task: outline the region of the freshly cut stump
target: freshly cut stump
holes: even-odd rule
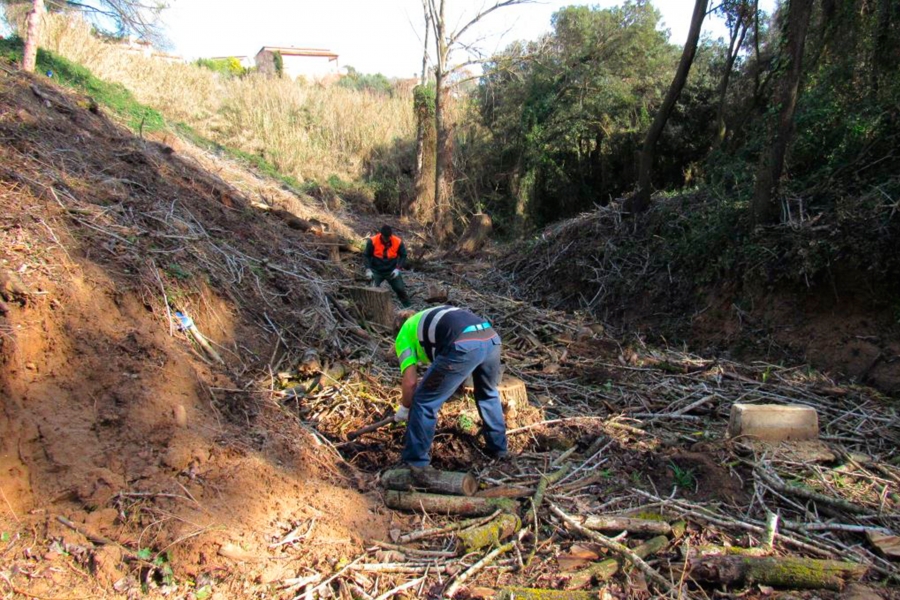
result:
[[[388,327],[392,327],[395,314],[391,298],[392,293],[390,289],[379,287],[349,287],[344,290],[346,295],[356,308],[357,315],[362,319]]]
[[[510,421],[516,419],[521,408],[527,405],[527,389],[523,381],[515,377],[504,375],[498,387],[503,412],[508,426]],[[467,382],[463,389],[466,394],[470,394],[474,393],[474,386],[470,378]]]
[[[449,494],[461,496],[473,496],[478,489],[478,483],[475,477],[470,473],[433,470],[424,472],[418,481],[414,480],[410,469],[406,468],[386,470],[381,477],[382,484],[386,489],[401,491],[409,491],[414,489],[443,494]]]

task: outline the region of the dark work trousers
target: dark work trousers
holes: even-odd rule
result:
[[[501,374],[501,340],[497,335],[487,340],[469,340],[455,343],[446,351],[437,356],[420,381],[414,394],[406,431],[405,444],[401,457],[406,464],[418,467],[429,465],[438,412],[443,404],[471,374],[474,386],[474,396],[483,425],[483,431],[487,454],[494,455],[507,452],[506,427],[498,390]]]
[[[389,272],[387,275],[383,275],[373,270],[372,286],[379,287],[383,281],[387,281],[389,285],[394,291],[404,308],[409,307],[411,305],[408,293],[402,275],[399,275],[395,278],[391,278]]]

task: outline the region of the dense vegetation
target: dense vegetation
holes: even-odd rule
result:
[[[472,186],[460,190],[470,203],[490,209],[502,226],[528,220],[538,226],[626,195],[635,185],[635,154],[669,84],[679,52],[657,28],[660,14],[647,2],[628,2],[610,9],[567,7],[553,17],[553,32],[540,40],[513,44],[490,62],[472,99],[472,125],[458,129],[464,161],[457,161]],[[815,4],[806,42],[801,89],[784,182],[785,216],[811,218],[850,194],[859,196],[879,184],[888,198],[897,198],[896,151],[900,97],[898,46],[900,39],[900,9],[896,2],[865,3],[849,2]],[[723,204],[739,206],[747,202],[770,124],[780,109],[774,97],[785,67],[783,14],[757,16],[751,7],[725,3],[729,23],[747,28],[726,90],[722,88],[729,56],[729,40],[704,40],[687,83],[658,148],[653,184],[661,191],[700,184],[724,196]],[[722,110],[724,131],[717,131],[717,114]]]

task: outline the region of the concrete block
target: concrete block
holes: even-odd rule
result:
[[[799,405],[745,404],[738,403],[732,406],[728,430],[728,437],[747,436],[766,441],[805,440],[818,440],[818,414],[813,408]]]

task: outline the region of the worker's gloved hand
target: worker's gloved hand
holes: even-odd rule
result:
[[[400,274],[400,270],[398,269],[394,269],[391,273],[391,279],[393,279],[397,278]]]
[[[367,268],[365,272],[365,275],[367,279],[372,280],[374,277],[373,272],[372,270]]]
[[[410,409],[401,405],[399,406],[394,415],[394,422],[404,422],[408,420]]]

